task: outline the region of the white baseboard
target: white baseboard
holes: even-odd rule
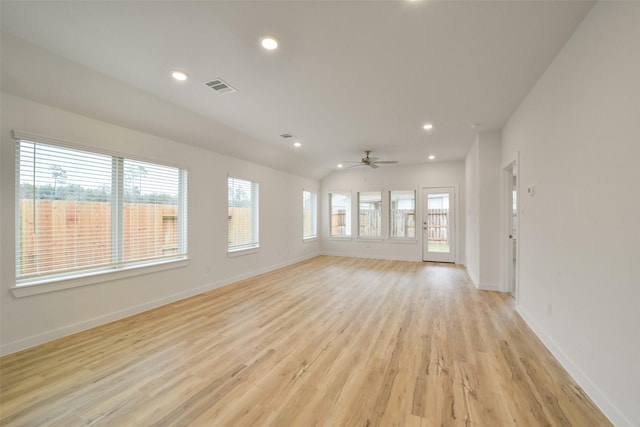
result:
[[[472,270],[465,264],[464,266],[466,271],[470,278],[473,284],[476,288],[479,288],[479,282],[476,276]]]
[[[322,255],[344,257],[356,258],[371,259],[390,260],[403,261],[422,262],[422,259],[415,257],[405,257],[382,255],[383,256],[368,254],[364,255],[360,254],[355,254],[351,252],[343,251],[322,251],[321,254]]]
[[[488,283],[484,282],[486,283],[481,283],[477,285],[476,285],[478,289],[490,291],[496,291],[503,292],[499,284],[495,283]]]
[[[634,425],[607,397],[600,389],[571,359],[561,348],[544,330],[524,308],[519,305],[516,309],[518,313],[558,361],[580,386],[612,423],[614,425],[620,427],[633,427]]]
[[[6,344],[0,347],[0,356],[4,356],[73,334],[118,320],[171,303],[184,299],[252,277],[285,267],[320,255],[319,251],[308,255],[238,275],[207,284],[191,289],[131,307],[69,325]]]

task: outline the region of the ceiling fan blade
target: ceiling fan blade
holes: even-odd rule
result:
[[[359,161],[341,161],[341,163],[351,163],[360,164],[363,162]]]
[[[347,168],[352,168],[360,166],[364,166],[367,164],[362,163],[358,163],[350,166],[345,167]]]
[[[377,164],[372,162],[371,162],[367,165],[370,166],[372,168],[378,168]]]
[[[382,164],[396,164],[399,162],[397,161],[378,161],[375,163]]]

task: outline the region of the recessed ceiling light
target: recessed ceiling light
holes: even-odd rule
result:
[[[338,164],[337,166],[338,168],[342,168],[343,166],[343,164]]]
[[[268,50],[273,50],[277,48],[279,43],[278,42],[277,38],[273,36],[265,36],[261,38],[260,42],[263,48],[267,49]]]
[[[301,147],[302,143],[298,141],[297,141],[293,143],[294,147]]]
[[[426,123],[423,127],[423,129],[427,130],[431,130],[433,128],[433,124],[429,123]]]
[[[434,160],[435,158],[435,156],[433,155],[429,155],[428,158],[430,160]]]
[[[188,75],[184,72],[178,70],[174,70],[171,75],[172,75],[173,78],[180,81],[184,81],[188,79]]]

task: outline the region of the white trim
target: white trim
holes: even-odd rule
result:
[[[349,258],[368,259],[391,260],[400,261],[419,262],[423,261],[418,257],[405,257],[382,255],[375,255],[369,254],[363,255],[353,254],[352,252],[330,251],[322,251],[321,255],[341,257]]]
[[[339,241],[352,241],[354,237],[350,236],[331,236],[327,237],[328,240]]]
[[[398,244],[416,244],[420,241],[418,239],[412,238],[391,237],[387,239],[389,243]]]
[[[419,188],[420,197],[420,220],[421,226],[420,228],[422,240],[421,257],[424,262],[425,255],[424,246],[425,247],[423,226],[424,220],[424,213],[425,209],[423,195],[425,190],[432,190],[436,191],[440,190],[447,191],[451,188],[453,189],[453,197],[454,219],[453,230],[455,239],[454,240],[453,263],[457,264],[461,262],[460,256],[460,229],[461,231],[460,222],[460,210],[461,196],[458,184],[452,184],[433,187],[434,186],[423,186]],[[430,261],[433,262],[444,262],[442,261]],[[418,202],[416,200],[416,206],[418,206]]]
[[[381,238],[372,238],[362,237],[358,237],[356,241],[362,243],[384,243],[385,241],[385,239],[380,237]]]
[[[329,226],[328,233],[329,239],[351,240],[354,236],[353,230],[357,230],[357,222],[355,223],[356,227],[354,227],[355,216],[357,215],[357,210],[354,216],[354,203],[355,203],[352,190],[331,190],[327,192],[328,200],[328,212]],[[349,235],[331,235],[331,212],[332,204],[331,202],[333,193],[340,193],[349,195],[349,215],[351,220],[349,226]]]
[[[171,269],[184,267],[189,264],[189,258],[181,258],[148,265],[136,265],[113,271],[101,271],[97,273],[74,277],[46,280],[46,276],[37,283],[12,286],[10,289],[13,295],[17,298],[69,289],[84,286],[107,282],[124,278],[153,273]]]
[[[303,237],[303,243],[309,243],[314,242],[318,240],[318,236],[317,235],[313,235],[315,236]]]
[[[188,264],[188,255],[186,251],[187,236],[184,230],[179,235],[179,249],[186,252],[172,256],[152,259],[137,259],[130,262],[123,262],[122,229],[123,201],[122,178],[123,162],[128,160],[144,162],[148,161],[122,153],[117,153],[87,145],[14,129],[11,132],[16,142],[14,178],[14,184],[16,188],[15,213],[16,230],[14,237],[16,264],[21,260],[17,251],[22,243],[18,227],[19,218],[18,205],[18,189],[20,182],[18,162],[22,151],[21,142],[33,144],[34,150],[38,147],[50,145],[89,154],[95,154],[111,158],[111,179],[112,189],[117,189],[112,205],[111,242],[118,256],[111,255],[111,262],[87,266],[76,270],[68,269],[66,271],[49,274],[19,276],[16,269],[16,282],[9,288],[14,297],[18,298],[100,283],[184,266]],[[152,160],[154,166],[177,169],[181,187],[180,192],[184,195],[185,189],[187,169],[167,164],[162,161]],[[182,212],[185,208],[186,200],[183,196],[178,205]],[[186,231],[186,218],[181,214],[180,221]],[[37,160],[37,156],[32,159]]]
[[[522,306],[516,305],[516,311],[562,366],[576,382],[593,401],[609,420],[616,426],[624,426],[633,427],[634,425],[607,397],[600,389],[578,366],[544,330]]]
[[[515,296],[516,304],[518,303],[519,293],[520,247],[521,214],[522,198],[522,194],[520,190],[521,175],[520,166],[520,155],[519,150],[515,152],[515,157],[501,167],[501,188],[500,203],[501,207],[500,220],[500,227],[502,235],[500,246],[500,276],[499,291],[509,293],[510,289],[510,271],[511,257],[512,253],[509,247],[512,243],[508,236],[512,233],[511,220],[507,214],[509,201],[508,192],[512,191],[511,177],[507,178],[509,170],[516,169],[517,177],[516,187],[518,196],[516,213],[518,220],[518,225],[516,229],[516,257],[515,280],[515,288],[514,292]]]
[[[39,334],[6,344],[0,348],[0,356],[4,356],[73,334],[79,332],[146,311],[177,301],[181,300],[249,278],[316,257],[322,255],[316,252],[308,255],[270,266],[217,281],[186,291],[171,295],[101,316],[43,333]]]
[[[472,270],[471,271],[470,267],[465,264],[464,267],[472,282],[475,287],[479,289],[479,282],[476,276]]]
[[[261,247],[259,246],[252,246],[254,247],[243,248],[231,250],[228,250],[227,255],[229,257],[234,257],[252,254],[257,253],[260,251]]]
[[[188,168],[184,166],[169,160],[151,157],[141,156],[134,154],[113,150],[107,150],[101,145],[95,145],[88,142],[81,143],[65,139],[57,138],[17,129],[13,129],[12,133],[14,140],[26,140],[32,142],[38,142],[46,144],[52,144],[58,146],[85,151],[90,150],[94,153],[118,157],[125,157],[130,160],[135,160],[153,163],[157,163],[164,166],[174,167],[188,171]]]

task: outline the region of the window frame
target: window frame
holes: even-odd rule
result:
[[[14,284],[9,288],[15,297],[20,297],[50,292],[114,280],[122,278],[187,266],[189,261],[188,246],[188,197],[188,169],[160,160],[143,158],[100,148],[89,144],[82,144],[18,130],[12,130],[13,138],[15,142],[14,159],[15,170],[13,174],[14,184],[14,206],[15,210],[14,223]],[[116,242],[119,249],[112,251],[112,262],[108,264],[98,264],[94,266],[87,266],[74,271],[62,271],[22,278],[17,275],[20,264],[19,252],[22,243],[20,231],[20,154],[20,142],[53,146],[57,148],[80,151],[85,153],[112,157],[111,182],[122,181],[122,176],[116,177],[114,173],[123,174],[122,168],[114,170],[113,166],[118,162],[122,164],[124,160],[144,162],[159,166],[177,169],[179,179],[177,201],[178,205],[177,236],[179,251],[175,256],[159,257],[126,261],[121,259],[124,255],[124,239],[116,234],[120,233],[120,224],[114,227],[114,223],[124,223],[124,195],[120,184],[111,192],[115,194],[111,202],[112,222],[110,230],[112,242]]]
[[[346,191],[337,190],[333,191],[329,191],[328,195],[329,197],[329,208],[328,212],[329,218],[329,238],[333,239],[344,240],[348,240],[352,239],[352,223],[353,199],[351,191]],[[333,196],[334,194],[343,195],[349,198],[346,206],[347,210],[345,213],[345,230],[344,234],[332,234],[332,224]]]
[[[317,202],[317,193],[311,191],[303,190],[303,226],[302,231],[303,237],[303,241],[309,241],[317,239],[318,235],[318,228],[317,213],[318,209]],[[309,194],[310,204],[310,224],[311,234],[305,235],[306,224],[305,207],[305,194]]]
[[[382,219],[383,211],[382,207],[383,201],[383,190],[378,190],[376,191],[361,191],[357,193],[357,205],[358,239],[363,240],[383,240],[383,223]],[[379,227],[378,225],[379,235],[361,235],[361,195],[364,194],[371,194],[375,193],[379,195]]]
[[[389,230],[388,232],[390,240],[399,241],[416,241],[417,239],[418,226],[417,213],[417,194],[416,190],[389,190],[388,195],[388,200]],[[392,222],[393,220],[393,216],[392,193],[401,193],[413,192],[414,218],[414,237],[406,236],[396,236],[392,234],[393,230]]]
[[[227,226],[227,252],[228,256],[233,256],[254,253],[260,249],[260,235],[259,218],[260,212],[259,203],[260,199],[259,192],[259,182],[247,179],[235,177],[228,175],[227,178],[227,193],[228,193],[231,180],[247,182],[251,184],[251,191],[252,215],[251,232],[253,242],[246,244],[232,246],[230,243],[229,222]],[[229,200],[227,197],[227,216],[230,208]]]

